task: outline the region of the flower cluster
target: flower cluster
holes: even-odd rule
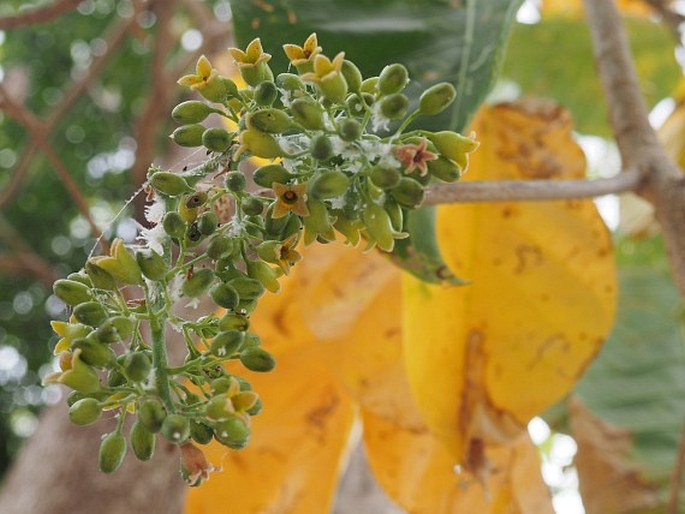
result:
[[[245,49],[230,49],[245,87],[220,74],[203,55],[197,63],[196,73],[183,76],[178,82],[205,97],[176,105],[171,115],[180,125],[170,137],[179,145],[207,149],[208,161],[181,174],[152,167],[147,175],[151,200],[146,213],[152,228],[142,229],[140,245],[127,246],[115,239],[109,255],[90,258],[82,270],[54,283],[55,294],[74,309],[69,321],[52,323],[60,339],[55,349],[61,370],[45,380],[65,384],[74,390],[68,398],[71,421],[83,425],[96,422],[106,410],[117,413],[117,427],[103,438],[99,468],[110,473],[119,467],[129,446],[142,461],[153,456],[157,432],[180,447],[183,474],[192,485],[203,482],[210,468],[198,447],[213,440],[237,450],[247,445],[252,418],[263,408],[258,395],[247,381],[224,366],[231,360],[256,373],[270,371],[276,364],[250,326],[250,317],[263,293],[279,291],[279,281],[300,259],[298,243],[329,242],[340,236],[348,243],[391,252],[396,239],[407,237],[402,224],[407,210],[420,206],[430,180],[456,181],[466,169],[469,155],[478,145],[472,138],[449,131],[406,130],[418,116],[440,114],[457,95],[450,83],[439,83],[423,92],[414,111],[404,90],[409,80],[407,69],[398,63],[386,66],[378,76],[366,78],[342,53],[327,58],[313,33],[302,47],[290,44],[283,47],[296,73],[273,74],[258,38]],[[184,363],[173,368],[167,361],[167,331],[169,327],[181,334],[187,348]],[[218,308],[211,314],[188,319],[171,309],[178,303],[193,305],[207,295]],[[246,165],[251,157],[261,158],[262,165],[251,173]],[[127,439],[124,432],[126,416],[135,417]],[[227,123],[202,125],[213,114]]]

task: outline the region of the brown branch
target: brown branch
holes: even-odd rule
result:
[[[165,3],[157,3],[154,7],[155,13],[158,17],[157,24],[157,35],[152,55],[150,75],[150,86],[147,103],[136,122],[134,133],[137,144],[135,161],[131,171],[134,189],[138,188],[145,180],[146,173],[156,153],[156,147],[155,142],[159,123],[167,114],[171,106],[171,82],[165,69],[166,60],[175,42],[170,26],[173,19],[172,14],[177,0],[169,0]],[[135,219],[144,224],[144,211],[145,199],[144,195],[140,195],[134,201]]]
[[[82,0],[57,0],[53,3],[43,7],[35,8],[25,12],[15,15],[8,16],[0,18],[0,30],[5,30],[23,27],[31,25],[46,23],[76,8]]]
[[[37,149],[37,145],[34,141],[30,141],[23,152],[16,166],[12,172],[9,182],[0,192],[0,209],[17,197],[17,194],[28,174],[29,168]]]
[[[517,201],[539,201],[593,197],[635,190],[640,182],[640,174],[635,170],[628,170],[614,177],[592,180],[538,180],[478,181],[449,184],[434,185],[427,188],[424,205],[432,205],[449,203],[468,202]]]
[[[91,216],[88,203],[70,174],[67,168],[47,140],[47,134],[45,124],[13,102],[0,83],[0,98],[4,99],[0,102],[5,111],[19,121],[31,135],[32,139],[46,156],[60,179],[78,208],[81,214],[89,224],[93,235],[96,239],[100,237],[101,231]],[[104,239],[100,239],[100,245],[106,252],[108,245]]]
[[[118,46],[123,42],[127,33],[136,22],[138,10],[134,10],[134,14],[129,18],[125,19],[111,28],[105,36],[106,51],[101,55],[94,58],[87,72],[84,76],[74,83],[63,93],[62,98],[46,118],[46,123],[50,131],[62,117],[73,105],[77,101],[100,74]],[[139,5],[134,2],[134,6]]]
[[[584,0],[585,7],[592,34],[594,51],[609,109],[609,117],[622,159],[624,168],[635,168],[643,178],[637,192],[654,206],[656,217],[660,223],[675,282],[684,298],[685,296],[685,209],[685,176],[665,151],[648,121],[647,108],[639,88],[639,82],[620,14],[613,0]]]
[[[46,261],[34,253],[22,252],[23,253],[12,254],[0,253],[0,274],[13,275],[23,275],[33,277],[39,280],[49,287],[59,276],[53,267]]]

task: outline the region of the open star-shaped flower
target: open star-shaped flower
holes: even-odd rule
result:
[[[405,173],[409,174],[418,169],[421,176],[426,175],[428,171],[427,162],[438,158],[437,154],[427,150],[428,139],[422,138],[418,144],[412,144],[400,145],[395,148],[395,156],[403,165]]]
[[[272,216],[275,219],[280,218],[292,212],[300,216],[309,216],[309,211],[306,204],[306,197],[307,183],[303,183],[291,185],[286,185],[273,182],[272,187],[277,197],[273,207]]]

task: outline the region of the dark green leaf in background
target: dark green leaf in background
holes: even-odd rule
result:
[[[437,117],[421,117],[413,126],[435,130],[465,130],[472,117],[488,93],[497,75],[510,29],[521,0],[465,0],[457,2],[448,0],[275,0],[256,2],[232,0],[232,7],[237,43],[244,48],[254,37],[260,37],[265,50],[273,55],[271,65],[276,73],[286,70],[288,63],[281,49],[283,43],[301,44],[310,33],[316,32],[324,53],[331,57],[340,51],[345,51],[346,57],[356,63],[365,77],[377,75],[387,63],[402,62],[409,70],[411,81],[406,92],[415,103],[421,91],[435,82],[448,81],[455,85],[458,95],[452,107]],[[392,256],[398,264],[421,279],[431,282],[454,282],[454,277],[448,273],[441,278],[446,267],[437,249],[433,226],[434,208],[425,208],[423,213],[410,213],[405,228],[412,234],[422,234],[422,244],[414,244],[416,238],[398,242]]]

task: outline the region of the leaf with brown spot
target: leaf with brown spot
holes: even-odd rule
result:
[[[454,460],[445,449],[444,445],[425,428],[409,430],[368,412],[363,412],[364,438],[371,466],[377,479],[391,497],[411,514],[451,514],[459,512],[489,514],[549,514],[553,512],[549,493],[541,478],[539,457],[535,448],[525,433],[510,446],[487,447],[487,458],[490,467],[486,477],[479,478],[466,471],[456,472]]]
[[[428,428],[449,447],[456,459],[467,466],[474,441],[505,442],[516,436],[533,417],[568,393],[601,346],[612,324],[615,309],[616,283],[611,239],[591,200],[545,202],[472,204],[440,206],[438,213],[438,236],[447,262],[456,274],[472,281],[469,286],[454,288],[437,287],[406,277],[405,282],[405,356],[410,383]],[[576,179],[585,176],[585,162],[582,152],[572,139],[570,115],[556,106],[538,101],[501,105],[483,110],[474,126],[481,144],[473,159],[467,180],[488,180],[539,178]]]

